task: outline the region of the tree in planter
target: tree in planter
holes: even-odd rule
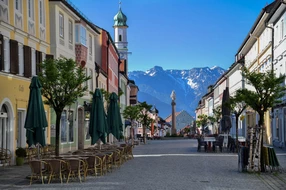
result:
[[[130,134],[131,138],[131,143],[133,146],[134,142],[134,128],[135,122],[138,118],[138,117],[140,110],[138,106],[139,105],[136,105],[132,106],[127,106],[123,112],[123,117],[130,120],[131,122]]]
[[[258,145],[259,149],[258,155],[258,172],[265,171],[264,165],[263,156],[261,156],[261,151],[263,143],[263,134],[264,136],[263,130],[265,126],[264,116],[268,109],[281,102],[280,98],[284,96],[286,88],[285,84],[285,75],[278,76],[277,78],[272,70],[265,73],[250,72],[245,68],[243,68],[242,74],[248,84],[253,86],[255,90],[243,89],[239,89],[236,93],[241,99],[243,101],[259,114],[259,126],[260,130],[259,135],[259,140],[257,140]],[[252,155],[252,151],[250,151],[250,165],[249,167],[252,171],[254,168],[253,160],[256,155]]]
[[[143,125],[143,134],[144,144],[146,144],[146,130],[149,126],[150,128],[151,123],[155,121],[150,117],[149,116],[150,111],[152,107],[152,105],[147,104],[145,101],[143,102],[142,103],[137,105],[139,109],[138,121]]]
[[[238,151],[238,144],[239,146],[238,139],[238,125],[239,117],[243,112],[246,108],[247,106],[244,101],[242,96],[241,95],[241,94],[236,93],[234,97],[230,97],[229,101],[225,103],[231,110],[234,113],[236,120],[235,124],[236,128],[236,151]]]
[[[50,105],[54,110],[56,114],[56,138],[55,153],[57,156],[59,155],[60,121],[62,113],[65,107],[70,105],[76,102],[77,98],[82,97],[87,90],[87,86],[83,84],[91,78],[86,76],[83,67],[78,65],[74,60],[70,59],[60,58],[62,59],[47,59],[39,65],[42,71],[38,76],[40,81],[42,85],[42,94],[46,99],[43,103]]]
[[[26,149],[21,147],[18,147],[15,152],[16,156],[16,165],[18,166],[22,166],[24,162],[24,160],[26,157],[27,156]]]

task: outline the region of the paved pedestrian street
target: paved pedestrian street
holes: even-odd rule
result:
[[[141,145],[137,146],[133,149],[134,159],[125,162],[121,167],[106,175],[97,177],[88,176],[86,181],[82,183],[76,181],[72,181],[68,184],[53,183],[44,185],[38,182],[29,186],[29,180],[24,178],[31,172],[28,165],[21,167],[14,166],[5,168],[0,167],[0,189],[88,189],[111,190],[137,190],[145,189],[150,190],[172,190],[193,189],[216,190],[232,189],[235,190],[252,190],[257,189],[261,190],[274,189],[285,189],[286,185],[286,177],[285,173],[278,173],[272,174],[269,172],[258,175],[259,174],[242,173],[238,172],[238,159],[237,154],[231,153],[208,153],[196,151],[197,141],[193,139],[185,140],[158,140],[148,141],[146,145]],[[276,152],[280,163],[286,169],[286,153],[278,149]]]

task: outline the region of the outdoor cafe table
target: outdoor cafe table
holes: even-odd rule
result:
[[[238,141],[240,145],[245,146],[246,139],[244,139],[246,138],[242,136],[238,136]],[[231,138],[235,139],[234,140],[236,143],[236,136],[235,136]]]
[[[216,141],[215,137],[205,137],[204,136],[203,141],[207,142],[207,147],[208,151],[211,151],[211,146],[212,142],[215,142]]]

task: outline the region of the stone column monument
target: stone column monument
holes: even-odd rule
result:
[[[172,125],[171,134],[173,135],[177,133],[176,128],[176,117],[175,113],[176,111],[175,107],[176,105],[175,101],[176,97],[175,91],[173,90],[170,96],[172,100],[171,104],[172,106]]]

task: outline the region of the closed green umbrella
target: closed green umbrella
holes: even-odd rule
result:
[[[41,90],[42,85],[41,84],[38,78],[39,77],[34,76],[32,79],[30,86],[30,92],[28,106],[27,111],[24,128],[26,128],[26,134],[27,142],[29,146],[35,145],[39,143],[42,147],[46,145],[45,138],[45,129],[48,125],[42,99]]]
[[[118,97],[113,91],[110,96],[109,98],[110,102],[109,104],[107,117],[108,129],[108,133],[112,133],[117,139],[118,140],[119,140],[122,134],[123,128],[122,120],[121,118],[120,111],[118,103]]]
[[[96,89],[93,95],[92,103],[92,107],[90,115],[89,132],[89,133],[91,137],[91,143],[92,145],[96,143],[99,139],[105,144],[106,142],[105,137],[106,139],[106,132],[107,128],[106,115],[104,109],[102,94],[100,90],[98,89]]]

